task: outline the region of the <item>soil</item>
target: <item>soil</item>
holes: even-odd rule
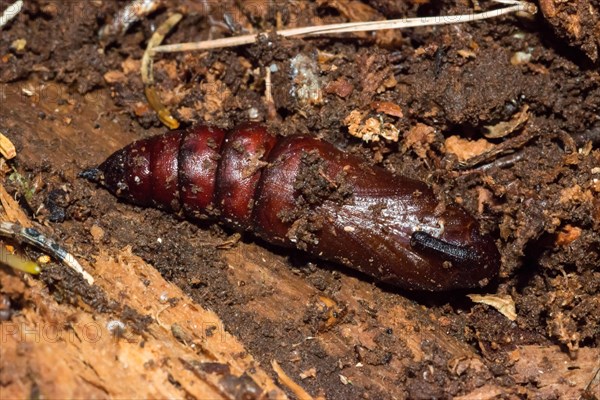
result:
[[[561,394],[561,387],[545,390],[539,380],[526,378],[514,353],[530,345],[557,349],[554,356],[576,361],[578,354],[597,357],[600,344],[600,80],[597,61],[598,30],[583,24],[581,36],[561,31],[569,14],[564,7],[550,17],[547,9],[533,17],[506,16],[475,23],[389,32],[304,39],[285,39],[272,35],[252,45],[220,50],[168,54],[155,58],[154,74],[160,99],[184,127],[201,121],[228,129],[247,120],[261,121],[280,136],[299,133],[318,137],[391,171],[430,183],[442,201],[458,202],[480,221],[484,231],[493,234],[502,256],[501,276],[479,293],[511,297],[518,315],[513,322],[490,305],[471,303],[464,292],[435,294],[406,292],[382,285],[349,270],[308,257],[301,252],[278,249],[245,234],[241,237],[211,221],[193,222],[152,209],[143,209],[120,202],[107,192],[77,177],[78,172],[102,161],[111,153],[132,140],[167,131],[145,99],[139,61],[154,30],[175,10],[185,15],[164,43],[190,42],[277,28],[355,21],[365,18],[394,18],[471,12],[463,2],[369,0],[239,4],[232,0],[208,9],[208,2],[168,1],[123,33],[97,34],[126,3],[109,1],[63,2],[26,0],[24,10],[1,31],[0,42],[0,130],[16,144],[18,157],[4,165],[4,186],[41,230],[90,263],[103,251],[115,254],[127,247],[202,307],[216,312],[225,327],[266,370],[273,358],[311,394],[329,399],[368,398],[443,398],[465,395],[483,399],[483,389],[493,387],[506,396],[531,394],[547,399]],[[49,267],[39,276],[57,302],[119,316],[139,333],[147,329],[150,319],[110,300],[98,289],[88,289],[61,268]],[[397,140],[387,137],[367,142],[354,135],[374,117],[379,123],[376,133],[400,132]],[[21,309],[30,305],[19,292],[0,287],[0,293]],[[475,356],[479,363],[460,370],[450,367],[461,352]],[[588,381],[576,392],[593,399],[599,386]],[[455,354],[444,347],[449,339],[458,348]],[[16,39],[26,39],[25,49],[15,48]],[[406,331],[422,339],[415,346]],[[347,118],[356,110],[359,120]],[[451,148],[449,138],[461,144]]]

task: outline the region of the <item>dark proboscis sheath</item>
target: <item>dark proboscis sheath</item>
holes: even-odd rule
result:
[[[329,143],[305,136],[278,137],[270,134],[263,125],[247,124],[227,132],[218,128],[201,125],[185,130],[179,130],[135,142],[116,152],[98,167],[82,172],[83,176],[102,185],[117,196],[137,205],[156,207],[192,218],[211,217],[235,229],[246,230],[273,244],[305,250],[316,257],[345,265],[369,275],[380,281],[411,290],[439,291],[484,286],[497,275],[500,265],[500,254],[491,236],[481,234],[478,222],[460,207],[451,203],[441,208],[431,189],[423,182],[395,175],[380,167],[368,165],[360,158],[337,149]]]

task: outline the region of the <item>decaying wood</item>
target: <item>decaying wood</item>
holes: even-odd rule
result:
[[[531,345],[520,347],[510,355],[515,361],[516,372],[515,377],[517,383],[521,383],[535,381],[538,389],[537,395],[541,397],[548,397],[557,396],[561,398],[577,399],[581,396],[579,391],[582,387],[590,389],[591,393],[599,394],[600,384],[599,378],[600,368],[600,355],[597,349],[582,348],[575,359],[571,359],[567,354],[557,351],[556,346],[548,347]]]
[[[87,309],[58,304],[41,283],[28,277],[23,285],[18,278],[4,271],[0,274],[3,291],[21,287],[35,307],[25,309],[9,321],[2,322],[2,344],[0,352],[2,360],[2,398],[24,398],[34,388],[48,398],[124,398],[135,396],[142,398],[182,398],[189,395],[198,398],[235,398],[236,393],[227,383],[226,378],[240,378],[252,370],[251,376],[256,386],[273,398],[286,398],[283,393],[249,355],[239,356],[247,353],[241,343],[225,331],[218,316],[196,305],[177,287],[165,281],[156,270],[131,253],[130,249],[123,249],[116,259],[101,253],[92,267],[98,286],[136,311],[154,316],[154,321],[141,336],[133,333],[126,323],[122,333],[110,332],[111,320],[107,315],[99,315]],[[200,378],[189,368],[190,364],[209,370]],[[160,297],[177,300],[176,305],[164,304]],[[210,373],[217,365],[222,366],[219,373]],[[211,336],[204,333],[211,328]]]

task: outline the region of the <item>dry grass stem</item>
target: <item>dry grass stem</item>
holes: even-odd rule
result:
[[[286,37],[297,36],[313,36],[342,33],[383,30],[388,29],[401,29],[415,27],[431,26],[462,23],[475,21],[498,17],[502,15],[518,12],[526,12],[533,15],[537,12],[537,8],[533,3],[511,0],[492,0],[498,3],[510,5],[508,7],[472,14],[409,18],[381,21],[343,23],[312,27],[304,27],[277,31],[278,35]],[[254,43],[260,35],[266,37],[269,33],[263,32],[258,34],[246,35],[200,42],[180,43],[153,47],[152,51],[156,53],[161,52],[179,52],[230,47]]]

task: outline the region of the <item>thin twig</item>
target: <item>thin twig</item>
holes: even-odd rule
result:
[[[83,268],[75,258],[53,240],[43,235],[35,229],[30,227],[24,228],[17,224],[3,221],[0,224],[0,236],[8,237],[22,241],[45,251],[53,255],[69,267],[81,275],[89,285],[94,285],[94,278],[87,272]]]
[[[320,26],[305,27],[276,31],[278,35],[286,37],[295,36],[311,36],[340,33],[370,31],[389,29],[399,29],[415,27],[443,25],[470,22],[492,18],[515,12],[526,12],[532,14],[537,13],[537,7],[531,3],[512,0],[493,0],[497,3],[510,4],[509,7],[473,14],[426,17],[409,18],[379,21],[343,23]],[[179,52],[230,47],[254,43],[258,37],[267,37],[269,33],[263,32],[258,34],[245,35],[208,41],[183,43],[157,46],[152,49],[153,53]]]
[[[298,399],[303,400],[313,400],[313,398],[308,392],[287,375],[288,374],[284,371],[276,360],[272,360],[271,363],[273,369],[277,375],[279,382],[281,383],[291,390]]]
[[[460,163],[454,168],[458,170],[467,170],[472,168],[495,157],[500,154],[509,151],[513,151],[524,146],[528,142],[539,135],[539,132],[535,131],[528,131],[526,130],[518,136],[509,139],[495,146],[490,150]]]
[[[523,150],[523,146],[529,141],[540,134],[526,133],[507,140],[496,146],[491,150],[457,165],[456,170],[462,171],[466,174],[477,172],[483,172],[495,168],[505,168],[510,167],[516,163],[522,161],[525,156]],[[585,145],[593,136],[593,129],[578,135],[572,136],[563,131],[559,131],[549,134],[548,137],[552,138],[556,138],[562,141],[566,153],[571,154],[577,152],[577,148]],[[514,150],[514,153],[493,159],[496,155]],[[598,142],[598,134],[595,141]],[[491,160],[489,163],[482,163]]]

